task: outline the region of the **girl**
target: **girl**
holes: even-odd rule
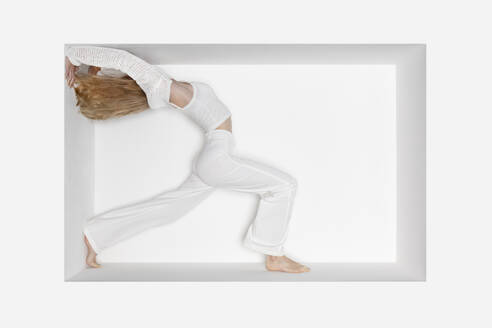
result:
[[[90,119],[101,120],[139,112],[144,110],[170,106],[180,109],[205,131],[206,141],[201,152],[194,161],[191,175],[176,189],[163,192],[144,201],[114,209],[96,216],[89,220],[84,231],[84,239],[88,250],[86,260],[88,266],[96,268],[100,266],[96,260],[96,255],[104,249],[150,228],[169,223],[181,217],[212,193],[215,187],[258,194],[260,198],[258,212],[244,239],[244,246],[266,255],[266,270],[295,273],[308,272],[309,268],[285,256],[283,246],[285,242],[296,188],[296,181],[288,175],[278,170],[234,155],[235,142],[232,132],[231,112],[217,97],[209,85],[197,82],[180,82],[173,79],[162,70],[123,50],[98,47],[74,46],[67,49],[66,66],[66,79],[69,86],[74,87],[80,112]],[[89,74],[84,75],[76,73],[81,64],[89,65]]]

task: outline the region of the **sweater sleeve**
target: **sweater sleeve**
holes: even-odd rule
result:
[[[126,51],[118,49],[90,46],[72,46],[68,49],[66,54],[72,64],[77,66],[84,64],[104,68],[115,69],[123,72],[135,80],[146,94],[154,92],[162,83],[162,78],[170,80],[170,77],[166,75],[156,67],[146,62],[140,58]]]

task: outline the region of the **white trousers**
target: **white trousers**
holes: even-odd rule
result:
[[[233,134],[224,130],[214,130],[207,133],[204,147],[193,163],[193,170],[190,176],[176,189],[164,192],[144,201],[111,210],[96,216],[89,220],[84,232],[94,250],[98,253],[102,250],[148,229],[172,222],[183,216],[211,194],[215,188],[222,188],[231,190],[258,194],[260,198],[256,217],[249,227],[244,240],[243,245],[250,249],[265,254],[279,256],[284,254],[283,245],[286,239],[292,206],[296,190],[296,181],[290,176],[278,170],[252,161],[239,158],[233,155],[235,144]]]

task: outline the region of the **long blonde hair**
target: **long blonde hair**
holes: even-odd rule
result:
[[[74,88],[77,100],[77,106],[79,106],[81,113],[88,118],[94,120],[104,120],[109,118],[118,117],[133,113],[137,113],[149,108],[146,96],[143,91],[134,80],[127,76],[119,78],[113,77],[82,74],[77,74]]]

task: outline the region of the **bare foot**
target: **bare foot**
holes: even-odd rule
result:
[[[267,255],[265,264],[268,271],[280,271],[290,273],[298,273],[309,272],[310,268],[294,261],[285,256],[275,256]]]
[[[98,262],[97,264],[96,258],[97,254],[96,253],[88,241],[87,237],[84,234],[84,241],[87,247],[87,250],[86,263],[89,267],[96,268],[100,268],[101,266]]]

